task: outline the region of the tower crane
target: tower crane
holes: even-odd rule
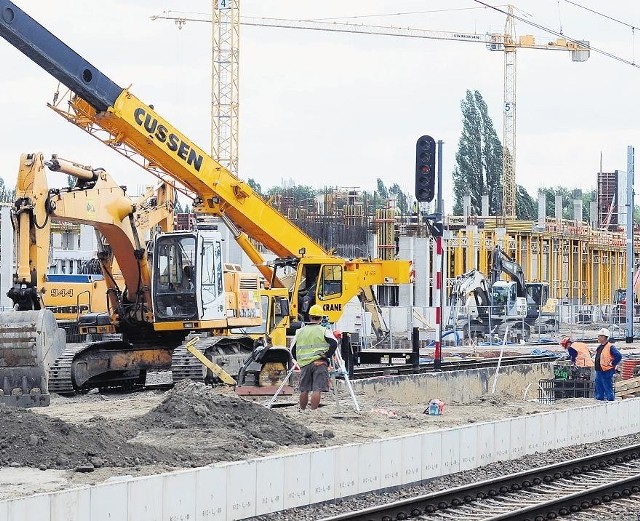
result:
[[[509,4],[504,33],[488,33],[484,34],[464,32],[437,31],[406,27],[369,25],[335,21],[321,21],[258,17],[239,17],[240,25],[361,34],[456,41],[471,43],[483,43],[489,51],[503,51],[504,57],[503,141],[503,168],[502,183],[503,187],[502,212],[505,218],[515,218],[516,188],[516,52],[517,48],[571,51],[572,61],[581,62],[588,60],[590,52],[589,42],[558,38],[545,44],[537,44],[533,35],[516,36],[513,12],[513,6]],[[203,22],[212,21],[200,16],[183,16],[173,11],[166,11],[161,15],[154,15],[152,19],[172,19],[180,28],[188,21]],[[216,0],[214,0],[214,14],[216,10]],[[214,78],[216,73],[214,58]],[[219,76],[216,81],[222,81]]]
[[[212,18],[190,18],[179,16],[177,12],[170,11],[150,17],[152,20],[161,19],[172,19],[181,30],[188,21],[212,22],[212,68],[211,91],[211,156],[233,173],[238,175],[239,83],[239,0],[212,0]]]

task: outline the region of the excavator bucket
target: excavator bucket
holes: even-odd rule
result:
[[[48,406],[50,402],[50,396],[48,390],[48,369],[65,348],[65,332],[57,324],[53,313],[47,309],[36,311],[12,311],[0,313],[0,403],[21,407]]]

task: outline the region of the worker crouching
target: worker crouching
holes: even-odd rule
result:
[[[568,337],[566,337],[561,340],[560,345],[566,349],[572,365],[577,367],[594,368],[594,361],[592,360],[591,353],[586,343],[575,341]]]
[[[321,393],[329,391],[329,372],[328,365],[338,346],[338,342],[330,329],[320,324],[323,313],[321,306],[316,304],[311,306],[309,313],[310,322],[298,330],[291,344],[291,352],[300,367],[300,392],[299,405],[301,410],[306,410],[309,400],[309,395],[311,391],[311,400],[310,407],[313,411],[318,408],[321,398]]]

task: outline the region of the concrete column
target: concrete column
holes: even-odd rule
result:
[[[556,195],[555,198],[555,217],[558,222],[559,225],[562,219],[562,196],[560,195]]]
[[[578,223],[582,222],[582,214],[583,208],[582,195],[582,191],[577,188],[574,192],[573,206],[574,214],[574,220]]]
[[[398,257],[401,259],[411,259],[414,263],[413,269],[415,268],[414,251],[416,237],[402,236],[399,239],[399,248]],[[403,284],[399,286],[399,302],[404,303],[408,303],[408,305],[413,306],[414,296],[413,285],[409,284]],[[415,279],[427,277],[427,273],[420,273],[419,275],[416,271],[415,275]]]
[[[13,228],[11,222],[9,205],[2,205],[0,208],[0,268],[0,306],[4,309],[11,309],[12,305],[11,300],[6,296],[6,292],[9,290],[13,283],[14,263],[14,259]]]
[[[591,227],[595,229],[598,225],[597,205],[597,201],[592,201],[589,203],[589,207],[590,223]]]
[[[419,307],[426,307],[431,305],[430,294],[432,282],[431,256],[432,244],[429,238],[425,237],[416,237],[413,252],[414,267],[416,274],[416,278],[414,286],[414,306]]]
[[[471,196],[469,195],[464,195],[463,198],[463,216],[468,218],[471,214]]]
[[[538,225],[543,228],[545,224],[546,214],[546,193],[541,190],[538,193]]]
[[[481,214],[483,215],[481,216],[489,216],[489,198],[488,194],[483,194],[481,199],[482,203],[481,204],[482,210]]]

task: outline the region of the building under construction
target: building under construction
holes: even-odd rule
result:
[[[589,304],[611,302],[616,289],[626,287],[626,235],[623,212],[625,198],[619,188],[627,181],[624,172],[617,171],[611,174],[601,173],[598,178],[598,199],[591,204],[589,223],[582,220],[582,201],[574,200],[574,220],[563,219],[561,215],[562,201],[556,200],[557,216],[546,216],[542,210],[537,221],[525,221],[495,217],[465,216],[450,216],[445,219],[445,277],[448,281],[474,268],[489,274],[492,248],[497,244],[521,265],[527,281],[547,281],[550,287],[550,297],[572,304]],[[352,188],[344,189],[326,189],[318,196],[300,200],[294,196],[295,190],[285,191],[272,199],[272,204],[302,229],[328,249],[335,248],[340,255],[351,257],[374,256],[386,259],[398,257],[401,242],[427,238],[408,248],[417,267],[421,264],[417,256],[431,258],[431,251],[434,243],[423,218],[414,213],[401,213],[393,200],[383,200]],[[433,262],[426,260],[426,272],[433,273]],[[636,241],[634,248],[636,259],[640,251],[640,241]],[[543,197],[539,202],[540,209],[546,207]],[[426,306],[432,304],[434,299],[427,298]]]

